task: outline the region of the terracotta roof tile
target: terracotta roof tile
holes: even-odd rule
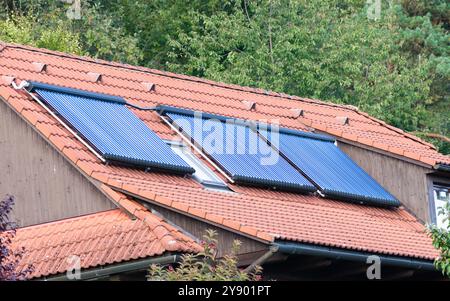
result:
[[[172,206],[173,201],[168,198],[158,195],[156,195],[154,199],[157,203],[168,206]],[[202,215],[204,214],[200,214],[198,215]],[[144,196],[145,198],[145,195],[141,195]]]
[[[242,225],[241,226],[239,230],[240,231],[247,234],[251,236],[257,236],[257,232],[259,232],[254,228],[248,226]]]
[[[203,211],[203,210],[192,207],[188,209],[188,213],[192,214],[193,215],[201,218],[205,218],[206,214],[207,213]],[[155,200],[155,201],[159,202],[156,200]]]
[[[54,129],[56,127],[58,126],[52,126],[52,125],[44,123],[38,123],[40,122],[36,123],[36,128],[47,138],[49,138],[52,134],[56,133],[54,131]],[[37,112],[36,114],[38,114]]]
[[[172,205],[171,207],[185,212],[189,212],[188,209],[189,211],[189,206],[184,203],[176,201],[174,201],[173,203],[172,201]]]
[[[33,111],[25,110],[22,112],[22,116],[26,119],[33,125],[36,125],[38,120],[39,114],[39,113]]]
[[[75,151],[65,151],[66,157],[75,163],[87,174],[103,183],[122,189],[149,201],[176,209],[209,222],[221,225],[227,224],[238,232],[270,241],[276,238],[385,254],[431,259],[437,255],[421,224],[403,209],[386,209],[362,206],[310,196],[231,185],[235,193],[222,193],[204,189],[201,185],[192,179],[111,165],[104,165],[66,130],[56,123],[51,123],[51,118],[36,104],[3,83],[0,87],[0,94],[24,117],[36,123],[36,128],[58,148],[71,148]],[[127,101],[143,106],[162,104],[245,119],[276,119],[285,127],[307,130],[311,127],[324,132],[410,158],[431,165],[440,162],[450,164],[450,158],[438,153],[433,147],[417,138],[355,109],[311,99],[220,83],[193,77],[70,55],[24,46],[0,43],[6,46],[0,54],[0,75],[14,77],[16,81],[31,80],[124,97]],[[174,135],[163,123],[154,112],[141,112],[134,110],[135,114],[163,138],[170,138]],[[126,210],[141,216],[143,211],[124,199],[118,200]],[[40,62],[48,65],[45,73],[35,72],[32,62]],[[92,83],[87,77],[88,71],[102,75],[101,82]],[[149,91],[141,82],[155,83],[156,91]],[[349,123],[343,126],[337,119],[341,115],[349,118]],[[252,101],[256,106],[254,110],[248,110],[242,105]],[[303,114],[296,119],[291,115],[301,109]]]
[[[231,219],[224,219],[222,223],[223,226],[233,229],[237,231],[240,231],[241,225],[240,223],[235,221]],[[270,240],[272,240],[272,238],[267,239]]]
[[[91,163],[84,161],[79,160],[76,164],[77,164],[77,166],[81,168],[87,175],[91,176],[94,170],[91,165]]]
[[[221,224],[223,224],[224,218],[221,216],[214,214],[207,213],[205,217],[206,220],[216,223],[220,225]]]
[[[143,197],[149,199],[153,199],[151,200],[155,199],[156,195],[154,192],[146,190],[140,190],[138,194]]]
[[[37,62],[33,62],[34,70],[37,72],[45,72],[47,68],[47,65],[43,63]]]

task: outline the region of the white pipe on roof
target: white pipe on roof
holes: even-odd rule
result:
[[[105,163],[106,161],[101,155],[86,142],[74,131],[63,121],[51,110],[36,96],[28,91],[29,90],[25,89],[30,84],[26,81],[22,81],[19,85],[16,84],[14,80],[11,83],[12,87],[16,90],[22,90],[26,92],[31,98],[37,102],[54,118],[66,129],[79,141],[91,151],[95,156],[101,160],[101,162]]]

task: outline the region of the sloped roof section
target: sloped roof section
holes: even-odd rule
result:
[[[346,139],[380,148],[431,165],[441,162],[450,163],[449,157],[440,154],[429,144],[389,126],[355,109],[323,102],[226,84],[144,68],[118,64],[17,45],[5,44],[0,54],[0,74],[4,80],[0,82],[0,94],[15,111],[86,175],[103,183],[103,189],[109,191],[118,204],[123,200],[112,188],[199,219],[266,242],[281,239],[391,255],[432,260],[437,254],[425,232],[424,226],[402,208],[377,208],[341,202],[312,196],[236,186],[230,187],[236,192],[220,192],[207,190],[191,178],[159,173],[153,173],[131,168],[103,164],[81,143],[40,106],[10,86],[11,76],[18,82],[22,80],[34,81],[123,97],[130,103],[142,106],[168,105],[238,118],[258,120],[279,119],[281,125],[292,129],[307,130],[312,127]],[[173,139],[175,133],[163,123],[155,112],[131,110],[163,139]],[[37,73],[31,63],[36,61],[47,64],[46,72]],[[102,80],[94,84],[88,77],[89,72],[102,73]],[[256,105],[254,110],[248,110],[241,104],[243,100],[254,101]],[[349,124],[343,125],[336,122],[336,116],[348,116]],[[294,118],[290,109],[302,109],[302,114]],[[154,89],[149,90],[142,86],[142,82],[154,83]]]
[[[133,104],[145,105],[165,104],[233,117],[256,120],[278,119],[282,126],[303,130],[316,129],[352,141],[356,142],[430,165],[440,164],[450,164],[450,157],[438,153],[434,146],[418,138],[368,115],[351,106],[339,105],[312,99],[294,96],[252,88],[215,82],[203,79],[145,68],[103,61],[19,45],[2,43],[3,49],[0,54],[0,75],[43,82],[71,88],[81,89],[123,97]],[[34,66],[35,61],[46,65],[45,72],[37,72]],[[101,81],[93,83],[89,76],[93,73],[102,74]],[[242,105],[243,101],[255,103],[256,110],[248,110]],[[302,110],[302,115],[297,117],[292,116],[292,109]],[[150,90],[140,83],[151,82],[154,89]],[[344,124],[338,120],[342,115],[349,121]]]
[[[120,209],[116,209],[98,213],[18,229],[17,234],[13,241],[13,248],[25,248],[25,252],[18,269],[22,269],[30,263],[35,270],[26,278],[31,279],[65,273],[69,266],[71,256],[79,256],[82,270],[102,266],[150,257],[163,255],[167,252],[198,252],[201,248],[195,241],[133,201],[121,196],[122,203],[127,203],[127,208],[140,217],[132,215]]]
[[[373,253],[431,260],[438,256],[438,252],[433,248],[430,238],[426,235],[424,226],[405,210],[401,208],[390,209],[371,207],[325,199],[313,196],[238,186],[232,187],[236,194],[200,190],[195,188],[169,185],[164,183],[143,181],[130,182],[124,178],[116,178],[111,175],[109,182],[119,189],[124,189],[149,201],[222,226],[238,232],[268,241],[280,239]]]

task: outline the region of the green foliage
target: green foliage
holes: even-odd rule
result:
[[[233,242],[232,253],[224,256],[220,259],[217,258],[217,233],[213,230],[207,230],[202,243],[203,251],[197,254],[187,254],[183,255],[180,264],[174,269],[171,265],[167,268],[157,265],[151,265],[147,279],[150,281],[159,281],[163,280],[168,281],[254,281],[259,280],[262,269],[257,266],[252,272],[248,273],[238,268],[236,255],[240,247],[240,242],[236,240]]]
[[[120,0],[114,1],[102,0],[98,2],[103,12],[108,12],[117,23],[116,25],[124,29],[128,34],[137,38],[138,44],[143,53],[142,61],[138,62],[142,65],[154,68],[164,69],[168,60],[168,54],[170,47],[168,42],[172,36],[177,35],[178,31],[190,30],[193,25],[191,17],[191,12],[197,12],[208,15],[214,14],[217,11],[226,8],[226,1],[218,0],[156,0],[152,1],[140,0]]]
[[[84,17],[78,21],[78,31],[82,38],[83,47],[92,57],[138,65],[141,61],[143,57],[143,52],[138,46],[138,39],[133,35],[128,35],[111,15],[103,13],[99,5],[85,8],[82,13]]]
[[[4,20],[0,21],[0,40],[8,42],[12,42],[21,44],[25,44],[47,49],[60,51],[69,53],[82,54],[79,38],[78,34],[70,32],[67,27],[63,22],[56,22],[55,27],[41,27],[37,25],[39,23],[37,19],[33,17],[17,16],[13,15]]]
[[[379,21],[368,20],[364,6],[358,5],[359,1],[277,1],[249,2],[243,9],[241,3],[235,3],[233,12],[223,11],[210,16],[195,12],[191,14],[193,23],[198,25],[188,32],[182,31],[168,42],[171,44],[169,70],[229,82],[342,103],[355,105],[373,115],[407,131],[422,129],[448,134],[448,107],[439,114],[430,114],[429,107],[446,98],[448,93],[434,88],[442,86],[436,82],[446,73],[443,62],[447,57],[423,57],[415,62],[409,53],[404,53],[406,34],[399,24],[399,15],[402,11],[401,7],[395,6],[385,10]],[[422,39],[430,39],[430,35],[437,35],[433,50],[436,55],[445,51],[442,42],[445,36],[443,30],[432,28],[427,36],[424,29],[413,29],[425,35]]]
[[[0,21],[0,40],[19,43],[71,53],[86,55],[97,58],[134,64],[140,64],[143,53],[138,46],[137,38],[125,32],[117,21],[97,4],[83,3],[80,20],[67,18],[67,11],[69,6],[61,1],[44,0],[36,1],[24,1],[12,1],[15,5],[3,7],[3,13],[6,17],[5,21]],[[9,13],[11,7],[16,9]],[[22,10],[17,9],[22,6]]]
[[[425,105],[428,113],[428,118],[425,123],[417,128],[419,131],[440,133],[448,136],[450,132],[450,100],[449,96],[450,86],[450,39],[449,35],[450,23],[450,2],[443,0],[403,0],[401,9],[397,10],[399,30],[398,38],[400,49],[408,58],[410,65],[420,64],[424,65],[421,69],[428,78],[429,95],[425,100]],[[427,139],[431,142],[438,146],[443,153],[450,154],[450,144],[433,139]]]
[[[0,39],[83,54],[98,58],[142,65],[237,84],[250,86],[335,102],[354,105],[383,120],[406,131],[423,133],[423,138],[437,145],[442,152],[450,153],[450,143],[427,137],[427,133],[450,136],[450,39],[449,35],[450,3],[445,0],[381,0],[381,16],[375,20],[368,18],[368,7],[365,0],[264,0],[260,1],[238,0],[118,0],[114,1],[100,0],[82,1],[81,20],[71,20],[66,17],[67,4],[53,0],[7,0],[0,9],[0,15],[10,16],[9,20],[1,21]]]
[[[436,259],[434,263],[436,268],[441,271],[444,276],[450,277],[450,222],[448,222],[450,217],[450,202],[447,202],[445,207],[440,208],[438,214],[444,216],[447,223],[447,229],[438,228],[437,226],[433,225],[428,226],[428,232],[432,239],[434,247],[440,251],[440,256]]]

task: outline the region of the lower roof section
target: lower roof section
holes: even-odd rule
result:
[[[175,187],[170,184],[157,181],[128,181],[124,177],[116,178],[112,174],[108,181],[118,188],[144,200],[234,231],[261,238],[270,241],[275,239],[369,253],[428,260],[432,260],[439,255],[426,233],[423,225],[403,208],[368,207],[363,205],[347,203],[315,196],[232,185],[233,193],[210,191],[195,187],[181,186]]]
[[[115,264],[155,257],[165,256],[169,252],[198,252],[201,248],[195,241],[161,219],[148,211],[142,205],[134,204],[135,212],[140,211],[139,217],[134,218],[120,209],[116,209],[97,213],[18,229],[13,242],[13,248],[17,250],[24,248],[25,252],[18,269],[21,270],[32,264],[33,272],[27,275],[28,279],[50,277],[64,273],[73,266],[78,257],[82,273],[87,269],[109,266]]]

